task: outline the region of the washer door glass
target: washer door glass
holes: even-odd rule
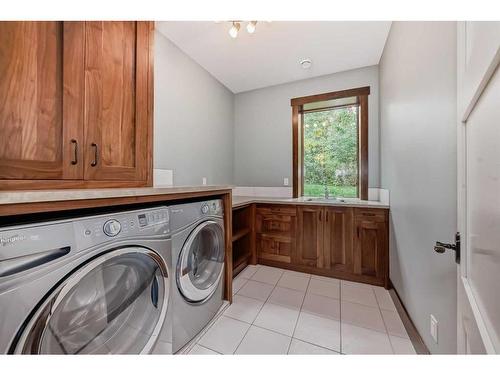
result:
[[[119,353],[138,354],[150,349],[164,319],[168,298],[167,270],[160,257],[154,252],[148,249],[136,247],[116,250],[97,258],[75,272],[55,290],[36,315],[22,344],[24,352],[46,354],[80,354]]]
[[[177,269],[177,280],[179,289],[185,298],[192,302],[200,302],[210,297],[216,290],[223,273],[224,263],[224,239],[222,226],[214,221],[205,221],[195,228],[188,238],[181,252]]]

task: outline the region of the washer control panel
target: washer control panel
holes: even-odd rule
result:
[[[201,213],[204,215],[221,215],[222,213],[222,201],[220,200],[211,200],[213,201],[204,202],[201,206]]]
[[[92,246],[93,243],[106,242],[112,239],[130,237],[128,236],[165,234],[170,232],[169,217],[169,210],[166,208],[158,208],[156,209],[150,209],[96,216],[88,219],[79,220],[74,223],[78,237],[85,247]]]
[[[142,213],[138,215],[138,219],[139,227],[144,227],[152,225],[162,224],[167,222],[168,220],[168,211],[166,210],[163,210],[159,211],[152,211],[144,213]]]
[[[118,220],[114,219],[110,219],[104,223],[103,230],[106,235],[110,237],[114,237],[120,233],[121,231],[121,224]]]

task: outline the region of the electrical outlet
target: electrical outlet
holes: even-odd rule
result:
[[[289,178],[285,177],[283,181],[284,186],[288,186],[289,184]]]
[[[430,317],[430,333],[435,342],[438,343],[438,322],[436,318],[431,314]]]
[[[202,185],[207,185],[207,179],[208,178],[204,177],[202,179]]]

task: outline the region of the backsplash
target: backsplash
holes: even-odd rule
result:
[[[233,195],[236,196],[264,197],[292,197],[292,187],[250,187],[238,186],[233,188]],[[368,188],[368,201],[379,201],[382,203],[389,204],[389,190],[385,189],[373,188]]]

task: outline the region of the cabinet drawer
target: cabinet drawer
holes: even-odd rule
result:
[[[257,214],[263,214],[267,215],[271,214],[278,215],[283,215],[296,216],[296,210],[295,206],[275,205],[258,205],[257,208]]]
[[[284,237],[278,236],[274,236],[262,234],[257,234],[256,244],[258,256],[260,259],[264,259],[281,262],[290,263],[292,250],[294,243],[291,239]]]
[[[257,227],[256,229],[257,233],[278,233],[291,236],[293,220],[291,216],[271,215],[261,215],[259,218]]]
[[[295,230],[296,212],[295,207],[276,207],[257,207],[256,212],[256,223],[255,227],[256,233],[273,235],[290,239],[295,237]]]
[[[355,208],[354,211],[354,215],[356,220],[367,220],[375,222],[383,222],[387,221],[387,212],[385,209],[381,209],[359,208]]]

